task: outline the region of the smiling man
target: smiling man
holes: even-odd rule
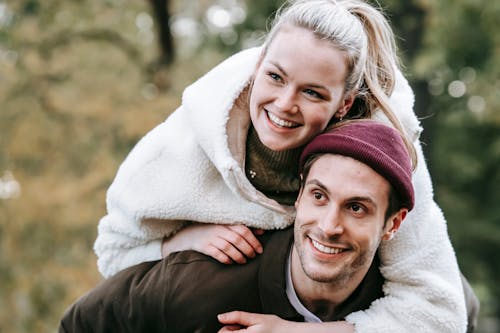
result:
[[[344,320],[351,313],[368,308],[373,301],[382,296],[383,279],[378,269],[377,250],[381,242],[390,240],[415,202],[411,181],[412,169],[409,155],[399,133],[393,129],[371,120],[346,122],[317,137],[305,147],[301,157],[302,186],[296,202],[297,215],[294,227],[283,231],[267,232],[261,237],[265,252],[244,265],[224,265],[205,255],[191,251],[174,253],[160,261],[145,263],[127,269],[107,280],[75,303],[66,313],[60,325],[60,332],[98,332],[121,331],[148,332],[215,332],[222,327],[216,316],[221,313],[234,310],[277,315],[281,320],[315,322]],[[218,318],[227,326],[221,331],[233,331],[236,325],[247,327],[257,324],[265,324],[266,316],[261,317],[243,312],[232,312]]]

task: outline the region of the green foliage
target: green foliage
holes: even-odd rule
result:
[[[266,29],[268,16],[280,6],[282,0],[234,1],[172,1],[173,27],[183,18],[191,18],[191,35],[176,34],[177,61],[169,68],[155,72],[151,69],[157,55],[154,27],[149,27],[149,3],[125,0],[55,1],[26,0],[3,2],[6,10],[0,13],[0,195],[10,183],[11,197],[0,200],[0,332],[53,332],[65,308],[99,281],[92,247],[99,218],[105,213],[105,192],[121,162],[139,138],[176,108],[183,88],[227,55],[255,43]],[[496,202],[500,196],[500,94],[500,36],[497,32],[500,5],[497,1],[475,0],[407,1],[387,0],[382,3],[399,37],[400,51],[407,74],[416,93],[416,110],[423,118],[426,155],[435,186],[436,199],[444,211],[448,221],[450,234],[462,268],[481,299],[483,317],[500,317],[500,288],[497,282],[500,267],[496,258],[500,245],[500,208]],[[246,11],[246,19],[232,26],[215,27],[206,14],[215,4],[227,11],[236,6]]]
[[[498,92],[500,85],[500,37],[497,31],[497,19],[500,14],[499,3],[479,0],[443,1],[432,2],[422,1],[411,1],[411,6],[417,8],[417,18],[423,12],[422,26],[424,33],[417,39],[413,39],[414,45],[409,49],[417,49],[406,60],[410,78],[417,94],[416,99],[417,113],[423,116],[424,140],[428,165],[434,182],[436,200],[443,210],[447,219],[450,233],[462,270],[472,284],[481,300],[481,315],[479,332],[493,332],[499,324],[500,312],[500,289],[497,282],[500,267],[496,254],[500,249],[500,208],[497,203],[500,193],[500,103]],[[403,3],[408,6],[408,2],[389,1],[395,5],[388,8],[395,11],[391,17],[398,17],[398,10]],[[486,325],[480,325],[490,318],[496,318],[496,323],[490,331]],[[398,24],[395,30],[405,31],[404,24]]]
[[[105,214],[105,193],[120,163],[142,135],[165,118],[179,104],[181,86],[171,83],[171,92],[161,94],[147,68],[155,55],[154,41],[148,44],[138,37],[136,18],[149,10],[146,3],[118,1],[57,1],[45,2],[32,0],[5,5],[8,11],[0,15],[0,115],[0,248],[0,332],[54,332],[65,308],[100,280],[92,250],[98,219]],[[11,198],[2,196],[8,184],[20,185],[20,192],[13,191]],[[190,70],[178,77],[181,84],[199,74]]]

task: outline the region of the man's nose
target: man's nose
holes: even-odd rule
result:
[[[344,230],[342,218],[340,209],[337,207],[330,207],[320,218],[318,223],[320,228],[326,235],[330,236],[342,234]]]

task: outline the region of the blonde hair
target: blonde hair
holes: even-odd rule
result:
[[[394,88],[395,80],[395,72],[399,65],[394,37],[392,30],[382,11],[360,0],[288,0],[276,13],[264,45],[264,53],[276,35],[283,26],[291,25],[308,29],[319,39],[330,41],[333,46],[346,53],[348,72],[345,82],[345,95],[355,93],[355,101],[347,116],[349,118],[371,118],[376,109],[380,109],[387,117],[396,129],[400,131],[406,142],[410,142],[398,119],[390,107],[389,98]],[[416,155],[415,150],[411,149],[412,160],[416,163]]]

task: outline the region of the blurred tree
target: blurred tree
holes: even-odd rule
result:
[[[144,133],[164,119],[179,104],[182,88],[226,56],[240,49],[259,44],[270,15],[280,6],[283,0],[180,0],[140,2],[128,0],[50,1],[28,0],[0,1],[0,195],[0,323],[0,332],[53,332],[64,308],[100,280],[92,250],[98,220],[104,213],[105,191],[125,156]],[[404,71],[416,93],[416,111],[423,119],[426,154],[434,181],[437,199],[447,218],[451,237],[463,270],[482,299],[482,317],[500,318],[500,288],[497,283],[499,266],[495,255],[500,249],[500,207],[496,202],[500,196],[500,94],[500,34],[496,31],[500,8],[498,1],[474,0],[408,1],[386,0],[382,2],[400,38],[400,51],[405,67]],[[159,71],[150,66],[158,61],[173,64]],[[6,190],[13,184],[20,186],[20,192]]]
[[[145,74],[147,65],[155,55],[153,43],[148,42],[155,36],[148,25],[137,24],[148,17],[147,4],[121,1],[44,1],[27,0],[10,3],[0,2],[0,253],[0,332],[54,332],[65,307],[98,282],[99,278],[92,249],[98,220],[104,213],[104,194],[119,164],[137,141],[144,133],[167,116],[179,102],[179,96],[168,93],[161,95]],[[6,196],[8,184],[19,184],[20,190],[16,196]]]
[[[167,0],[149,0],[154,15],[154,21],[156,25],[157,29],[157,37],[160,54],[159,58],[157,61],[157,66],[168,66],[173,62],[175,54],[173,39],[170,27],[170,2]]]
[[[496,202],[500,196],[500,101],[498,93],[500,86],[500,37],[495,26],[500,13],[499,2],[479,1],[453,1],[447,0],[432,2],[415,0],[406,2],[387,0],[388,9],[396,30],[402,38],[401,49],[407,65],[410,80],[416,94],[416,111],[423,119],[424,132],[422,136],[429,168],[433,177],[437,201],[447,217],[450,234],[463,270],[473,284],[482,302],[482,318],[497,318],[492,325],[491,333],[499,329],[500,307],[500,289],[497,282],[500,266],[495,255],[500,249],[500,208]]]

